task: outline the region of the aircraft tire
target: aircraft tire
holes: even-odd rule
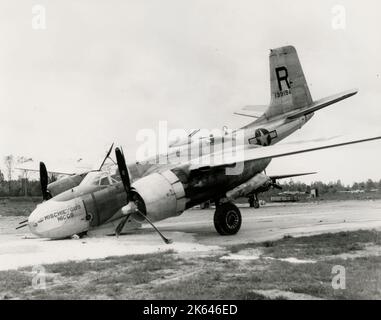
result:
[[[220,235],[233,235],[237,233],[240,229],[242,223],[242,219],[241,214],[238,208],[232,203],[224,203],[217,207],[214,216],[214,224],[215,228]]]
[[[253,206],[256,210],[257,209],[260,207],[259,201],[255,201],[253,202]]]

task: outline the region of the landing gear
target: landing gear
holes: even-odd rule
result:
[[[254,195],[249,196],[249,203],[250,207],[252,207],[256,209],[258,209],[260,206],[257,194],[252,194]]]
[[[71,239],[75,239],[76,240],[81,239],[86,236],[87,236],[87,231],[83,231],[83,232],[75,234],[70,237]]]
[[[83,232],[77,234],[80,239],[84,238],[83,237],[87,236],[87,231],[83,231]]]
[[[214,216],[214,225],[218,233],[222,235],[232,235],[237,233],[241,227],[242,219],[239,209],[232,203],[228,202],[229,203],[224,203],[216,207],[216,210]]]
[[[200,209],[206,209],[210,208],[210,201],[206,201],[206,202],[200,204]]]

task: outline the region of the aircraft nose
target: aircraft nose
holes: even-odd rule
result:
[[[38,221],[41,217],[42,213],[40,208],[41,204],[39,205],[38,205],[36,209],[32,212],[28,218],[28,225],[31,232],[32,233],[38,236],[42,236],[41,235],[38,231]]]
[[[86,220],[86,211],[84,207],[81,203],[74,200],[64,201],[55,201],[51,199],[38,205],[34,211],[30,215],[28,219],[28,225],[31,232],[39,237],[57,239],[67,237],[80,232],[87,230],[89,226],[89,221]]]

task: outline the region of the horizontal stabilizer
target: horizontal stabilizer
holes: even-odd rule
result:
[[[251,113],[247,112],[248,113],[240,112],[234,112],[235,115],[238,115],[247,117],[256,118],[260,118],[262,114],[257,114],[259,113],[255,114],[250,112]]]
[[[354,90],[350,90],[337,94],[321,99],[312,103],[312,105],[306,108],[304,108],[296,110],[287,116],[287,119],[293,119],[298,118],[304,115],[307,115],[321,109],[345,99],[357,94],[358,90],[356,89],[352,89]]]
[[[242,108],[242,109],[236,112],[234,112],[234,114],[248,117],[257,118],[261,117],[264,113],[268,107],[267,105],[249,105]]]

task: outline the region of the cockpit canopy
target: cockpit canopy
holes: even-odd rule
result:
[[[80,184],[80,186],[86,186],[84,185],[91,186],[107,186],[112,185],[121,181],[120,176],[117,170],[113,172],[97,171],[89,172]]]

